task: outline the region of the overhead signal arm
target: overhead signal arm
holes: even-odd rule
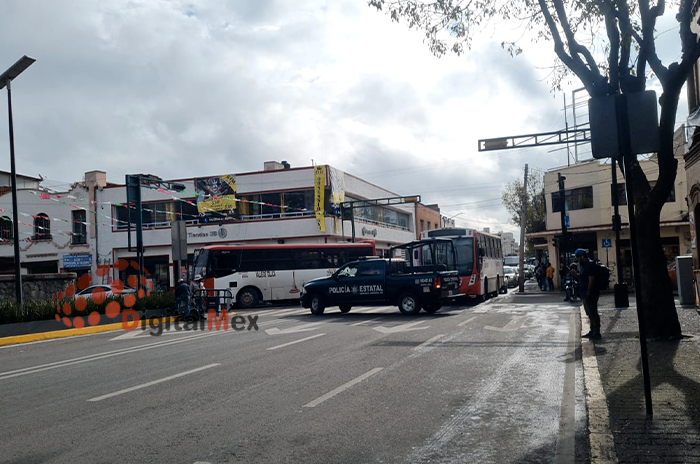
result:
[[[478,152],[522,148],[571,143],[591,142],[590,128],[584,129],[573,129],[550,132],[503,137],[478,140],[479,146]]]

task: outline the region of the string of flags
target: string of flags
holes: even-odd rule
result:
[[[42,200],[50,200],[70,207],[77,210],[82,210],[93,215],[105,218],[113,223],[126,225],[130,222],[112,217],[99,211],[94,211],[90,209],[64,200],[71,200],[75,202],[86,202],[94,205],[98,204],[135,209],[133,205],[124,204],[119,202],[103,202],[69,194],[65,195],[29,190],[31,194],[38,196]],[[235,197],[212,195],[210,198],[270,207],[288,211],[311,213],[317,212],[306,208],[300,208]],[[189,199],[176,196],[173,192],[166,189],[144,185],[143,187],[156,191],[177,201],[183,202],[195,207],[223,217],[228,217],[225,213],[195,203]],[[53,229],[34,223],[34,224],[18,221],[19,225],[48,232],[47,233],[19,232],[23,234],[39,237],[53,233],[71,236],[81,236],[86,235],[79,232]],[[42,214],[36,215],[20,212],[21,216],[35,220],[40,219],[62,223],[100,226],[98,222],[71,220],[56,217],[52,218]],[[199,218],[199,215],[179,212],[152,209],[143,207],[143,211],[179,217]],[[184,190],[177,193],[187,195],[198,196],[200,192]],[[13,216],[13,212],[0,208],[0,213],[6,213]],[[11,242],[13,240],[0,237],[0,243]],[[33,241],[30,237],[19,240],[27,242]],[[6,217],[0,217],[0,221],[12,221]]]

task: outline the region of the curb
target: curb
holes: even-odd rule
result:
[[[31,334],[12,336],[0,338],[0,346],[4,346],[25,343],[54,339],[112,331],[123,329],[123,323],[118,323],[106,324],[97,326],[87,327],[80,329],[69,329]],[[172,317],[160,318],[154,319],[159,323],[163,323],[174,322],[179,319],[179,316]],[[150,319],[140,319],[139,327],[144,327],[150,323]]]
[[[591,464],[610,464],[618,462],[614,446],[614,440],[610,428],[609,413],[606,396],[603,388],[594,348],[594,343],[587,339],[581,339],[586,404],[587,408]],[[587,333],[590,329],[583,305],[580,309],[581,325],[581,334]]]

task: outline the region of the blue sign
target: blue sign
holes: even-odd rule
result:
[[[70,255],[63,255],[63,268],[69,269],[72,268],[88,268],[92,267],[93,258],[92,254],[74,254]]]
[[[567,214],[565,217],[565,226],[566,228],[570,228],[570,222],[569,217]]]
[[[611,248],[612,246],[612,239],[602,239],[602,247],[605,248]]]

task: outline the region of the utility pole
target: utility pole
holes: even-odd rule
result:
[[[521,222],[520,240],[519,249],[519,292],[524,293],[524,264],[525,242],[526,215],[527,211],[527,193],[528,171],[528,165],[525,163],[524,173],[523,192],[522,199]]]
[[[559,252],[563,257],[565,265],[568,266],[567,251],[568,233],[566,223],[566,210],[565,187],[565,183],[566,177],[558,173],[558,181],[560,205],[561,228],[562,232],[562,237],[560,243],[560,248]]]

